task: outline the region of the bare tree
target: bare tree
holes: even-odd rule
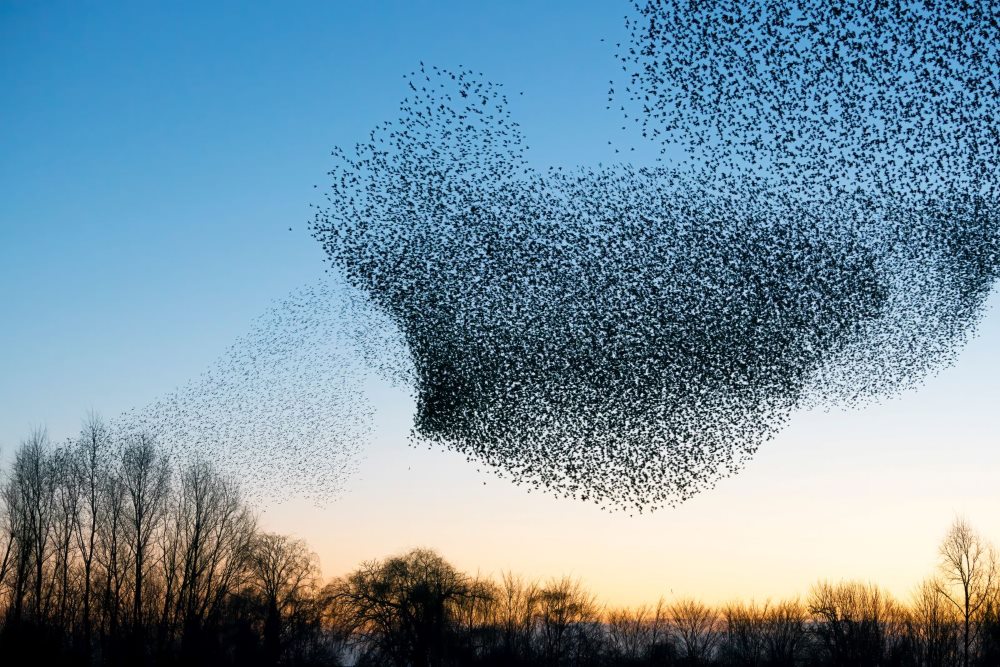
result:
[[[765,613],[766,663],[771,667],[793,667],[797,664],[807,637],[806,628],[806,611],[799,599],[780,602],[769,606]]]
[[[770,604],[769,602],[759,605],[752,601],[748,603],[730,603],[721,610],[725,626],[724,641],[722,650],[730,664],[746,667],[758,667],[763,664],[767,654],[767,616]]]
[[[74,547],[75,543],[74,538],[77,528],[79,516],[81,491],[74,473],[74,451],[69,444],[54,450],[51,461],[55,498],[53,510],[53,543],[55,559],[55,565],[53,573],[54,587],[58,592],[58,598],[56,602],[56,622],[59,627],[65,626],[72,614],[70,607],[73,602],[70,573],[75,555]]]
[[[940,576],[938,590],[958,611],[961,617],[963,633],[962,642],[962,663],[964,667],[969,667],[971,652],[978,628],[978,622],[997,586],[997,567],[995,551],[992,546],[976,533],[964,519],[956,518],[941,544],[939,551],[940,560],[939,564]]]
[[[255,536],[249,548],[250,585],[259,598],[265,611],[265,617],[263,633],[264,648],[267,664],[276,664],[281,652],[281,641],[284,622],[291,617],[295,617],[312,595],[318,575],[318,564],[316,555],[310,551],[303,541],[272,533],[262,533]]]
[[[85,423],[77,444],[76,454],[73,460],[73,473],[80,498],[80,506],[75,525],[76,546],[82,562],[82,620],[84,645],[89,648],[92,634],[92,607],[94,558],[103,507],[102,498],[103,478],[109,465],[110,431],[96,415],[91,415]]]
[[[813,587],[808,608],[815,618],[813,630],[820,642],[820,646],[834,664],[857,665],[880,665],[886,655],[890,640],[894,637],[899,617],[898,606],[887,593],[875,585],[856,582],[845,582],[837,584],[822,582]]]
[[[455,602],[470,594],[470,578],[456,570],[437,554],[430,550],[416,549],[405,554],[380,561],[368,561],[347,577],[335,583],[332,596],[348,614],[353,631],[359,635],[367,650],[379,659],[402,666],[411,665],[422,667],[441,663],[447,650],[446,641]]]
[[[180,618],[182,641],[186,654],[199,652],[200,638],[206,620],[212,618],[228,594],[242,587],[250,545],[254,535],[255,522],[248,508],[243,504],[236,485],[220,476],[210,465],[203,461],[193,463],[182,473],[172,527],[176,544],[165,551],[167,558],[176,560],[178,578],[176,583],[175,616]]]
[[[13,617],[19,621],[24,611],[24,602],[30,587],[32,606],[32,615],[35,622],[44,622],[45,606],[45,570],[52,553],[53,510],[55,503],[55,483],[48,437],[44,430],[35,431],[22,443],[15,456],[11,476],[6,489],[7,505],[12,511],[12,525],[15,547]]]
[[[942,583],[932,578],[921,583],[914,592],[911,606],[909,634],[913,639],[921,664],[927,667],[945,667],[961,662],[962,648],[961,624],[957,608],[941,593]]]
[[[8,576],[14,563],[17,559],[17,540],[20,528],[21,511],[13,482],[7,480],[5,476],[0,494],[0,610],[7,610],[10,605],[9,595]]]
[[[497,635],[497,601],[501,591],[495,583],[477,573],[469,582],[469,591],[467,595],[456,600],[454,604],[456,631],[460,638],[456,647],[457,658],[468,661],[478,659],[496,649]]]
[[[692,664],[702,664],[708,662],[713,658],[721,636],[721,625],[719,616],[713,609],[698,601],[691,599],[682,599],[668,606],[668,616],[684,657]]]
[[[543,660],[550,664],[560,664],[569,658],[573,650],[586,650],[585,644],[589,640],[599,615],[599,610],[594,596],[585,590],[581,582],[567,577],[551,581],[539,591],[537,613]]]
[[[539,593],[539,585],[535,582],[529,582],[509,571],[503,573],[498,583],[496,595],[496,612],[502,647],[502,655],[509,659],[516,655],[527,655],[531,648],[532,631]]]
[[[119,466],[109,466],[101,479],[99,504],[102,509],[97,526],[95,553],[95,560],[100,568],[103,580],[103,584],[100,597],[100,618],[102,635],[114,638],[118,636],[121,618],[122,594],[129,564],[125,550],[123,533],[125,520],[126,491]]]
[[[22,534],[23,511],[13,479],[4,482],[1,500],[2,504],[2,516],[0,516],[0,530],[2,530],[3,546],[2,560],[0,560],[0,603],[5,603],[3,608],[16,615],[20,605],[13,603],[18,594],[18,583],[22,578],[18,573],[23,570],[21,555],[22,551],[19,539]],[[9,582],[9,575],[13,575],[14,583]]]
[[[179,588],[183,579],[184,525],[186,519],[182,504],[182,493],[174,493],[169,500],[165,518],[161,529],[157,535],[158,539],[161,592],[159,619],[157,625],[157,642],[163,651],[178,635],[178,627],[183,607]]]
[[[645,605],[635,608],[621,608],[609,610],[605,615],[605,622],[607,627],[609,650],[617,662],[638,664],[651,658],[655,647],[663,643],[666,624],[666,614],[663,600],[653,607]]]
[[[157,452],[151,436],[143,432],[129,438],[124,447],[121,458],[121,472],[126,501],[125,506],[125,536],[133,569],[132,624],[137,637],[142,635],[144,615],[143,597],[148,553],[152,537],[164,513],[169,487],[169,469],[165,458]]]

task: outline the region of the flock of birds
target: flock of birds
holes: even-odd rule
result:
[[[1000,270],[996,177],[1000,110],[997,8],[987,3],[830,3],[812,0],[700,3],[664,0],[637,5],[629,21],[633,40],[619,55],[627,76],[623,104],[648,140],[683,149],[684,159],[662,166],[538,170],[531,165],[501,87],[470,71],[427,69],[412,73],[399,119],[377,127],[352,153],[339,151],[333,182],[313,230],[337,268],[397,325],[414,365],[415,437],[459,451],[519,482],[615,508],[651,508],[683,501],[737,470],[801,406],[871,400],[912,385],[949,361],[972,330]]]
[[[284,303],[226,358],[223,370],[147,411],[150,421],[190,430],[191,451],[224,448],[239,467],[251,461],[284,493],[290,483],[329,490],[347,472],[365,437],[370,406],[358,405],[360,377],[373,365],[413,388],[415,441],[451,449],[521,484],[615,509],[646,510],[682,502],[736,471],[802,407],[875,400],[918,383],[950,361],[974,329],[1000,271],[1000,221],[996,172],[1000,150],[1000,7],[989,1],[729,0],[713,3],[649,0],[626,17],[632,38],[618,53],[626,80],[609,93],[647,140],[683,157],[652,165],[539,169],[532,163],[501,86],[474,72],[423,67],[407,77],[410,90],[395,121],[383,123],[351,151],[336,150],[337,165],[311,230],[354,295],[317,287]]]
[[[652,0],[635,4],[635,13],[625,18],[632,42],[620,47],[618,56],[627,78],[621,98],[645,137],[653,141],[683,147],[694,161],[724,183],[724,177],[763,179],[771,187],[812,200],[862,189],[878,199],[912,197],[920,201],[966,195],[996,195],[996,172],[1000,150],[997,118],[1000,109],[1000,6],[993,0],[837,0],[761,0],[696,3],[674,0]]]
[[[644,137],[659,144],[663,152],[680,149],[686,169],[705,175],[714,191],[734,192],[748,184],[816,208],[832,228],[845,230],[877,257],[888,290],[884,317],[860,322],[852,343],[814,375],[804,400],[819,403],[877,398],[918,382],[931,371],[951,362],[980,315],[998,274],[997,170],[1000,160],[1000,8],[993,0],[950,2],[935,0],[867,2],[860,1],[768,0],[708,3],[655,0],[636,3],[626,22],[632,38],[618,54],[626,79],[618,97]]]
[[[121,415],[114,424],[119,433],[144,433],[154,437],[174,465],[181,467],[197,460],[209,460],[222,475],[239,481],[246,498],[259,506],[300,498],[322,505],[338,497],[356,471],[373,431],[374,402],[366,388],[375,367],[385,376],[408,373],[405,356],[386,357],[384,350],[402,348],[390,338],[395,330],[357,294],[326,276],[287,295],[254,321],[248,333],[235,341],[206,373],[148,405]]]

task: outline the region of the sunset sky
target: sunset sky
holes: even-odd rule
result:
[[[89,409],[110,417],[158,398],[206,369],[273,301],[323,275],[325,256],[306,228],[335,145],[350,146],[383,119],[393,118],[406,87],[402,77],[421,63],[469,67],[517,92],[512,108],[537,164],[593,164],[616,160],[607,139],[622,136],[620,112],[605,109],[608,83],[617,74],[613,43],[623,38],[626,4],[610,1],[410,2],[222,5],[117,3],[5,3],[0,6],[0,456],[6,456],[33,427],[45,425],[55,440],[74,435]],[[349,486],[325,508],[296,497],[278,499],[261,515],[264,526],[303,537],[319,553],[326,576],[342,574],[360,562],[419,546],[434,547],[461,569],[488,574],[508,569],[533,577],[577,575],[605,602],[624,605],[690,594],[712,601],[804,595],[819,578],[876,580],[901,597],[934,569],[937,544],[957,513],[1000,542],[1000,452],[997,419],[1000,394],[1000,300],[995,293],[977,336],[948,367],[917,390],[860,410],[800,413],[741,473],[680,507],[634,517],[526,490],[475,468],[457,454],[408,446],[413,404],[404,390],[375,386],[377,432]]]

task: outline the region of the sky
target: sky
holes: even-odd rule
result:
[[[403,76],[421,64],[471,68],[517,92],[512,109],[537,164],[576,165],[612,161],[606,141],[619,131],[620,114],[605,109],[608,81],[617,74],[613,43],[624,37],[625,2],[512,1],[501,3],[436,2],[304,3],[0,3],[0,457],[33,428],[44,425],[55,439],[72,436],[90,409],[109,417],[148,403],[201,373],[276,300],[323,275],[327,260],[306,229],[336,146],[351,146],[380,121],[393,118],[406,91]],[[337,499],[322,508],[294,496],[275,503],[260,516],[264,527],[301,536],[318,552],[326,576],[342,575],[360,562],[421,546],[435,548],[462,570],[492,574],[509,569],[530,577],[577,576],[610,604],[630,604],[690,594],[711,601],[803,595],[821,578],[875,580],[903,598],[935,565],[936,547],[955,515],[963,515],[985,535],[1000,541],[1000,473],[996,413],[1000,389],[1000,316],[995,293],[977,336],[949,367],[915,390],[865,409],[801,412],[741,473],[679,507],[636,517],[526,490],[470,466],[460,454],[408,446],[413,404],[405,391],[382,387],[376,391],[376,431],[355,476]]]

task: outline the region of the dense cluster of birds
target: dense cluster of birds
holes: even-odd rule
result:
[[[618,89],[644,136],[685,157],[653,165],[543,170],[532,165],[502,87],[471,71],[423,67],[406,78],[411,89],[397,120],[380,125],[352,151],[337,150],[330,189],[312,227],[334,265],[399,332],[416,398],[415,438],[455,450],[523,484],[617,508],[652,508],[681,502],[738,470],[801,406],[874,399],[913,385],[948,362],[973,330],[1000,270],[997,169],[1000,71],[998,9],[993,2],[761,0],[704,3],[658,0],[639,4],[627,19],[633,38],[619,53],[627,81]]]
[[[732,192],[749,183],[825,210],[825,217],[841,219],[883,260],[885,278],[894,285],[886,316],[866,328],[853,345],[815,376],[809,394],[823,400],[872,398],[915,382],[948,361],[970,332],[996,279],[998,171],[1000,157],[1000,6],[991,0],[971,2],[912,1],[908,2],[819,2],[812,0],[762,0],[697,4],[672,0],[637,2],[626,22],[632,37],[618,53],[627,80],[608,93],[610,99],[620,98],[646,138],[659,143],[664,154],[680,151],[688,168],[709,175],[713,188]]]
[[[864,188],[883,197],[911,196],[920,199],[964,193],[983,193],[983,186],[995,186],[1000,143],[996,118],[1000,107],[1000,6],[994,1],[891,0],[886,2],[794,0],[763,0],[692,3],[679,0],[653,0],[636,4],[636,14],[626,18],[632,40],[618,54],[628,78],[621,97],[632,103],[632,118],[652,141],[683,146],[694,159],[718,175],[753,176],[811,199]]]
[[[366,301],[333,278],[326,277],[289,294],[252,322],[249,332],[235,341],[202,376],[142,407],[134,409],[117,418],[115,426],[123,435],[144,434],[153,437],[168,454],[172,465],[180,467],[197,460],[209,460],[223,475],[238,479],[249,500],[260,506],[301,498],[324,504],[337,498],[355,473],[373,428],[373,404],[366,387],[372,367],[381,367],[383,376],[406,372],[405,357],[386,357],[385,350],[401,349],[390,337],[394,331]]]

